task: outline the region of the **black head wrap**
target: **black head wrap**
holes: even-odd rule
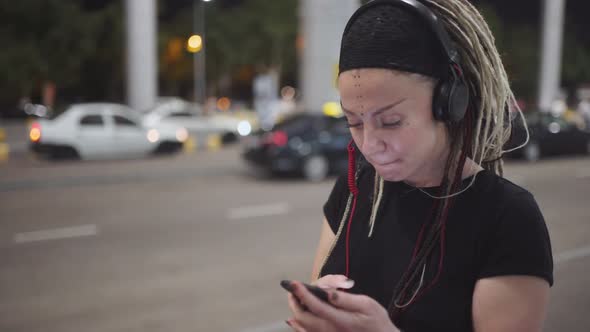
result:
[[[434,33],[424,19],[410,9],[397,5],[394,1],[381,3],[365,8],[361,7],[357,13],[352,17],[347,30],[344,31],[341,44],[339,67],[340,73],[351,69],[368,68],[385,68],[420,74],[436,78],[444,78],[447,73],[447,61],[439,41]]]

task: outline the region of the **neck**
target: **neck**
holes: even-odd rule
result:
[[[432,187],[441,185],[448,158],[450,154],[450,144],[446,135],[445,135],[436,153],[432,154],[432,158],[426,161],[420,169],[413,175],[407,178],[404,182],[409,185],[415,187]]]
[[[450,146],[446,143],[435,156],[425,163],[425,166],[418,171],[416,176],[412,176],[403,181],[407,184],[414,187],[436,187],[441,185],[445,174],[444,173],[447,161],[450,154]],[[484,169],[470,158],[467,158],[463,166],[462,179],[469,177]]]

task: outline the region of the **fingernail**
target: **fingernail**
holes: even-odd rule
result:
[[[354,280],[350,279],[347,279],[346,282],[346,286],[350,288],[352,288],[353,287],[355,283]]]

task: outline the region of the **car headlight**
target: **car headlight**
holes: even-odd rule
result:
[[[160,133],[155,129],[150,129],[147,134],[147,138],[149,142],[154,143],[155,143],[159,140],[160,136]]]
[[[176,139],[181,142],[185,142],[188,138],[188,131],[184,128],[180,128],[176,130]]]
[[[242,136],[246,136],[250,134],[252,130],[251,124],[246,120],[242,120],[244,121],[240,121],[237,127],[238,133]]]

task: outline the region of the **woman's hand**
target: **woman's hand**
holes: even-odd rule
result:
[[[387,312],[379,303],[367,296],[350,294],[333,289],[327,289],[330,304],[324,302],[313,295],[298,281],[293,282],[293,295],[289,294],[289,304],[294,314],[287,322],[295,331],[302,332],[327,331],[338,331],[345,332],[349,331],[386,332],[400,332],[391,321]],[[323,283],[332,285],[336,284],[340,285],[341,279],[335,281],[333,277],[329,278],[325,277]],[[315,284],[322,287],[320,278]]]

